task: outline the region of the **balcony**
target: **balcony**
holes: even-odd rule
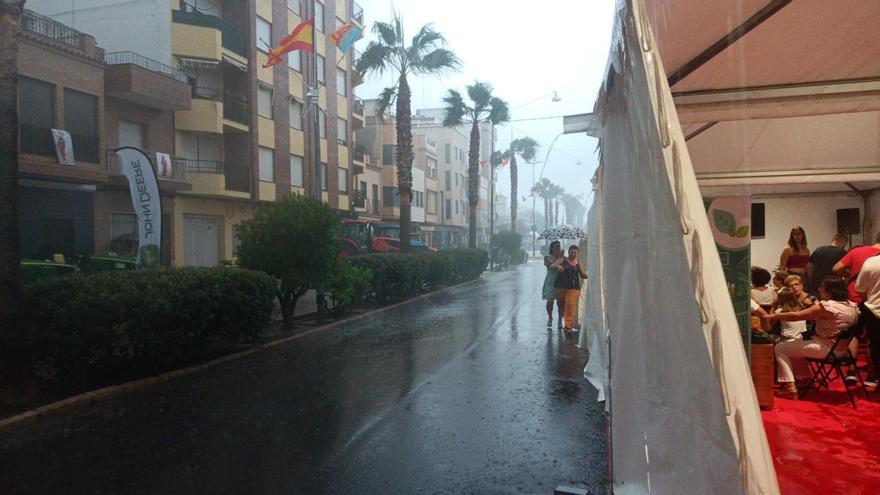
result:
[[[180,168],[184,169],[188,172],[193,173],[205,173],[224,174],[224,169],[223,162],[216,160],[203,160],[193,159],[177,158],[174,163]]]
[[[191,93],[191,97],[194,99],[198,99],[214,101],[222,101],[222,91],[218,89],[214,88],[206,87],[201,87],[197,86],[192,88]]]
[[[171,161],[170,166],[161,166],[157,161],[156,151],[144,150],[144,152],[150,160],[152,167],[157,179],[160,191],[183,191],[190,190],[191,186],[188,182],[188,176],[186,167],[175,157],[171,157]],[[113,150],[107,149],[105,152],[108,173],[110,177],[110,183],[119,186],[128,186],[128,180],[124,175],[119,157],[115,154]]]
[[[365,26],[364,25],[364,13],[363,9],[357,2],[353,1],[352,4],[352,20],[356,23],[361,27]]]
[[[217,197],[249,198],[249,169],[245,167],[229,167],[224,161],[212,160],[177,158],[174,161],[175,167],[186,171],[189,183],[192,185],[191,194]],[[235,187],[236,180],[243,181],[243,187]]]
[[[47,156],[55,156],[55,146],[51,131],[52,129],[36,127],[25,124],[20,124],[19,131],[19,153]]]
[[[191,90],[187,82],[186,76],[176,69],[162,63],[130,51],[105,53],[106,68],[104,72],[105,91],[108,95],[150,108],[166,111],[190,109],[191,105]]]
[[[236,122],[245,126],[249,126],[250,122],[250,117],[248,101],[243,96],[232,93],[225,93],[223,99],[223,118]]]
[[[354,48],[352,60],[353,66],[351,73],[352,88],[356,87],[364,83],[364,75],[354,68],[358,62],[362,55],[362,52]]]
[[[174,11],[172,13],[172,51],[176,54],[216,60],[222,60],[222,49],[226,49],[246,60],[248,56],[247,45],[247,39],[244,33],[221,18],[196,12]]]
[[[364,102],[360,97],[355,97],[352,108],[352,125],[353,131],[363,128],[365,126],[364,113]]]

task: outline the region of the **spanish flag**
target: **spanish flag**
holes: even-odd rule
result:
[[[353,42],[360,38],[363,29],[352,23],[344,25],[330,35],[330,40],[344,53],[346,52]]]
[[[281,40],[279,46],[270,49],[267,63],[263,65],[263,69],[282,62],[282,56],[292,51],[299,50],[307,52],[313,52],[313,48],[312,41],[314,25],[314,19],[310,19],[298,24],[291,34]]]

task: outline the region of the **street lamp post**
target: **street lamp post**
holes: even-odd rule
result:
[[[533,192],[532,224],[533,250],[533,257],[536,257],[536,242],[537,234],[536,236],[537,229],[535,223],[535,217],[536,199],[537,195]],[[542,169],[538,181],[540,181],[543,176],[547,161],[552,150],[556,142],[564,133],[556,135],[549,146],[542,165]],[[535,164],[534,163],[532,169],[533,189],[537,184],[534,177]]]

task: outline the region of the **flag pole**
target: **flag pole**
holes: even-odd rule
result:
[[[320,144],[320,120],[319,116],[320,108],[320,95],[318,73],[318,61],[317,39],[316,32],[318,28],[317,10],[316,6],[317,0],[312,0],[312,17],[313,21],[312,30],[312,65],[314,76],[314,84],[310,91],[309,97],[312,101],[314,111],[313,120],[313,149],[315,180],[315,199],[320,202],[323,200],[322,195],[322,174]],[[323,284],[319,284],[316,290],[317,319],[322,319],[324,312],[324,289]],[[329,199],[329,183],[328,185],[328,201]]]

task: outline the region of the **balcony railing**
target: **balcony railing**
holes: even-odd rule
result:
[[[97,137],[84,136],[72,133],[70,134],[74,152],[74,156],[77,161],[99,164],[99,152],[100,148],[99,141]]]
[[[359,97],[355,97],[354,99],[353,108],[353,112],[362,115],[364,111],[364,100]]]
[[[167,65],[134,52],[128,51],[122,51],[118,52],[105,53],[105,63],[108,65],[132,64],[153,72],[183,83],[187,83],[187,77],[178,70]]]
[[[364,21],[364,12],[362,7],[356,2],[352,2],[352,19],[359,23],[359,24],[363,25]]]
[[[19,131],[20,153],[48,156],[55,156],[55,147],[51,129],[32,126],[25,124],[20,124]]]
[[[25,10],[21,17],[21,27],[22,31],[42,35],[66,44],[76,47],[82,46],[82,40],[86,35],[72,28],[50,18],[38,14],[32,11]]]
[[[203,160],[178,158],[174,160],[176,166],[191,173],[209,173],[220,174],[224,173],[224,165],[222,161],[212,160]]]
[[[359,190],[355,191],[351,199],[353,207],[362,208],[366,207],[366,195],[367,197],[366,191]]]
[[[245,125],[249,125],[249,112],[247,99],[239,95],[232,93],[225,93],[223,98],[224,108],[223,112],[225,118]]]
[[[242,56],[247,57],[247,47],[246,36],[237,28],[221,19],[221,18],[196,12],[174,11],[172,13],[173,22],[217,29],[221,31],[222,39],[222,46]]]
[[[154,172],[158,180],[167,180],[179,182],[187,182],[187,170],[185,166],[179,163],[179,159],[172,156],[170,170],[162,167],[157,161],[156,151],[143,150],[150,160]],[[107,149],[105,153],[108,171],[112,175],[123,175],[120,159],[113,150]]]
[[[216,101],[222,101],[221,91],[219,89],[207,87],[199,87],[197,86],[192,88],[192,98]]]

